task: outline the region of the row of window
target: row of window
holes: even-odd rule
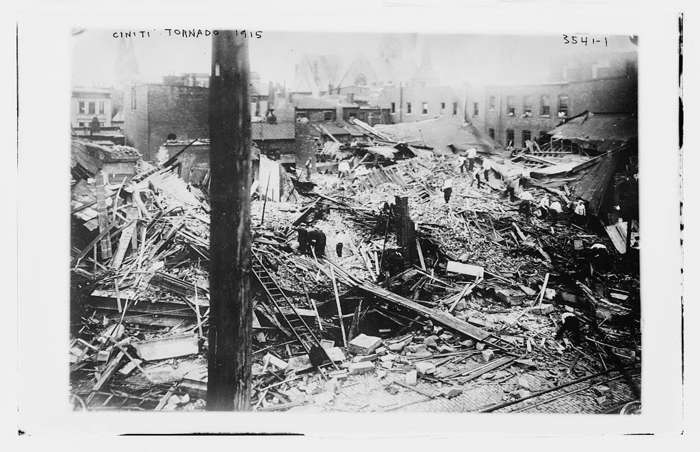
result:
[[[90,127],[90,122],[78,122],[78,127]],[[105,125],[105,123],[103,122],[99,122],[100,127],[104,127]]]
[[[429,114],[428,103],[423,101],[421,104],[421,114],[425,115]],[[452,114],[453,116],[458,114],[458,102],[452,102]],[[447,106],[446,102],[440,102],[440,114],[444,114],[446,112]],[[412,114],[412,102],[406,102],[406,114]],[[396,108],[397,106],[395,102],[391,102],[391,113],[396,113]]]
[[[512,129],[505,129],[506,136],[505,143],[506,145],[511,144],[515,145],[515,131]],[[529,130],[522,130],[521,135],[521,147],[526,147],[526,140],[532,140],[532,132]],[[490,138],[495,140],[495,129],[489,127],[488,132]],[[546,135],[546,131],[539,131],[539,139]]]
[[[567,117],[569,112],[569,97],[566,95],[559,95],[557,105],[557,117]],[[551,116],[551,101],[549,95],[541,95],[539,101],[539,115],[547,117]],[[529,117],[533,115],[534,96],[524,96],[522,104],[522,116]],[[509,116],[516,116],[517,113],[515,96],[506,96],[506,114]],[[489,103],[488,108],[492,111],[496,109],[496,96],[489,96]],[[479,102],[473,102],[473,116],[479,116]]]
[[[98,114],[105,114],[105,101],[92,102],[78,101],[78,112],[81,114],[96,114],[96,110]]]

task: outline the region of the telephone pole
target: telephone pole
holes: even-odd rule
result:
[[[232,31],[217,31],[212,39],[212,58],[209,101],[210,155],[211,184],[210,189],[211,208],[210,245],[210,305],[207,401],[207,409],[216,411],[227,410],[245,411],[250,409],[250,354],[252,323],[252,311],[249,280],[251,235],[250,230],[250,195],[251,173],[250,146],[250,109],[248,99],[249,67],[246,37],[238,36]]]

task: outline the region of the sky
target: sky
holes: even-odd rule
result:
[[[263,82],[293,83],[295,63],[305,54],[338,55],[346,65],[360,56],[374,62],[389,49],[401,48],[401,53],[396,62],[397,66],[406,61],[420,61],[422,55],[429,55],[432,67],[442,84],[452,85],[494,83],[523,83],[543,81],[548,73],[549,62],[557,58],[570,58],[585,54],[636,50],[627,36],[608,36],[608,48],[601,45],[565,45],[562,35],[474,35],[335,33],[312,33],[263,31],[261,39],[249,39],[250,69],[258,73]],[[161,29],[150,30],[150,38],[113,38],[113,31],[127,31],[89,29],[73,36],[73,86],[113,86],[116,80],[116,65],[119,39],[128,39],[132,41],[141,80],[145,82],[158,82],[165,75],[189,72],[208,73],[210,68],[211,37],[183,38]]]

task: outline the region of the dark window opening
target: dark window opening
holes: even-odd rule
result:
[[[407,102],[406,105],[407,114],[411,114],[412,113],[412,109],[411,102]]]
[[[494,96],[489,96],[489,110],[495,110],[496,106],[496,97]]]
[[[86,112],[85,102],[81,101],[80,100],[78,109],[80,114],[85,114]]]
[[[558,117],[567,117],[569,113],[569,100],[568,96],[564,95],[560,95],[559,97],[558,108]]]
[[[473,104],[473,116],[478,116],[479,114],[479,103],[475,102]]]
[[[176,140],[177,138],[176,134],[172,133],[169,133],[167,136],[167,140],[169,141]]]
[[[526,147],[526,142],[529,140],[531,140],[531,132],[528,130],[523,130],[522,133],[522,146],[523,148]]]
[[[512,129],[506,129],[506,145],[512,145],[514,142],[514,130]]]
[[[523,102],[523,116],[528,117],[532,116],[532,109],[533,101],[532,96],[525,96]]]
[[[88,105],[88,114],[94,114],[95,112],[95,102],[89,102]]]
[[[391,113],[395,113],[396,111],[396,106],[395,102],[391,102]]]
[[[329,121],[333,120],[333,112],[329,111],[325,111],[324,114],[324,121]]]
[[[549,96],[545,95],[542,95],[540,99],[540,115],[543,116],[550,116],[550,103]]]
[[[422,114],[424,115],[428,114],[428,106],[427,102],[422,102]]]
[[[489,128],[488,130],[488,134],[491,139],[495,139],[495,130],[493,128]]]
[[[98,110],[99,114],[104,114],[105,112],[105,105],[104,101],[100,101],[98,107],[99,107]]]
[[[446,108],[446,104],[445,102],[441,102],[441,113],[445,113],[444,112]]]
[[[509,95],[506,99],[506,112],[508,116],[515,116],[516,109],[515,108],[514,101],[514,97]]]
[[[457,102],[453,102],[452,107],[452,115],[457,115],[458,113],[458,104]]]

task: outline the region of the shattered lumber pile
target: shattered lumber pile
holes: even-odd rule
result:
[[[639,280],[620,271],[581,280],[575,274],[580,265],[576,250],[604,239],[567,222],[526,219],[501,194],[497,179],[479,190],[455,171],[454,163],[440,158],[406,160],[382,170],[386,177],[340,180],[330,188],[318,187],[299,203],[252,201],[254,308],[252,408],[261,411],[385,411],[428,408],[446,399],[466,412],[485,408],[466,404],[477,391],[485,405],[522,400],[582,377],[638,362],[639,336],[633,313]],[[94,184],[78,182],[88,195],[74,206],[74,293],[76,301],[71,349],[71,390],[76,407],[89,409],[198,410],[205,408],[208,301],[208,207],[173,176],[151,168],[119,186],[106,186],[100,202],[88,196],[101,190]],[[572,311],[594,321],[595,328],[584,326],[582,343],[554,337],[561,323],[553,314]],[[398,194],[409,197],[410,218],[417,224],[415,244],[402,243],[396,212],[391,205]],[[315,227],[327,237],[325,256],[306,255],[299,248],[296,227]],[[601,409],[620,401],[613,385],[598,379],[592,393]],[[446,207],[439,190],[443,177],[455,178],[453,203]],[[539,407],[549,403],[536,398]]]

